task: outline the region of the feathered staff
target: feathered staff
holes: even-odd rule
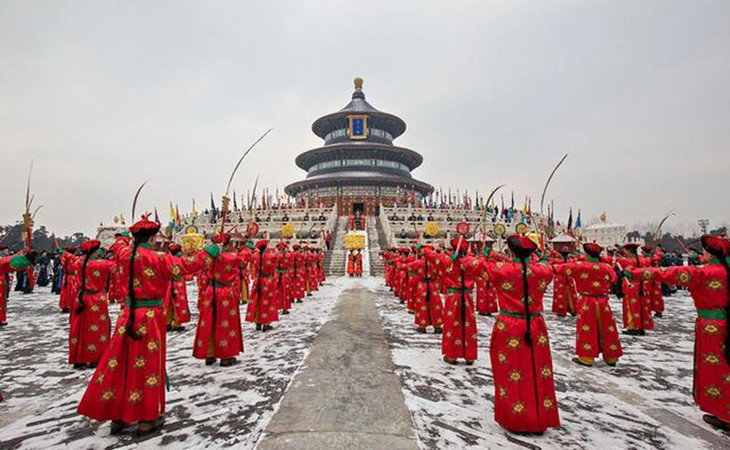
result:
[[[32,214],[31,209],[34,198],[34,195],[31,195],[31,181],[34,162],[35,161],[31,160],[27,181],[25,204],[25,211],[23,215],[24,229],[25,234],[24,245],[26,251],[30,252],[32,249],[33,219],[35,214],[40,207],[36,209]]]

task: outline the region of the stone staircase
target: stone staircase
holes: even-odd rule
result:
[[[345,274],[346,264],[346,257],[347,253],[344,247],[344,239],[347,232],[347,218],[343,217],[338,217],[335,226],[332,250],[325,257],[324,264],[327,276],[342,276]]]
[[[370,276],[382,276],[384,273],[384,266],[380,255],[381,253],[381,248],[387,246],[387,243],[383,243],[385,237],[378,217],[368,218],[366,225],[368,239],[370,266]]]
[[[380,217],[376,217],[377,240],[378,244],[381,248],[386,248],[388,245],[388,240],[383,228],[382,223]]]

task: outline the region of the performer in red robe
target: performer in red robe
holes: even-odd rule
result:
[[[68,363],[73,365],[75,369],[93,368],[97,366],[108,346],[111,328],[108,312],[108,295],[107,288],[111,274],[116,270],[114,261],[100,259],[100,240],[88,240],[81,245],[82,256],[74,256],[70,264],[74,271],[80,274],[80,280],[78,296],[70,312],[69,343],[69,352]]]
[[[552,310],[558,317],[563,317],[569,314],[575,317],[576,313],[576,307],[578,300],[575,283],[570,277],[562,274],[556,274],[553,283],[553,297]],[[556,259],[562,263],[569,263],[571,259],[571,252],[567,249],[561,249],[562,251],[558,252],[557,258],[553,258],[554,263]]]
[[[167,331],[184,331],[184,325],[190,321],[190,315],[185,278],[182,260],[183,254],[181,245],[172,243],[169,247],[170,259],[172,263],[172,276],[170,286],[165,300],[165,304]]]
[[[660,282],[653,282],[652,283],[648,283],[649,293],[651,304],[651,311],[654,312],[654,317],[661,318],[663,317],[664,307],[664,301]],[[659,245],[656,252],[653,252],[652,246],[645,245],[641,248],[644,257],[650,262],[652,267],[658,267],[663,254]]]
[[[355,255],[355,266],[354,270],[355,276],[361,277],[363,273],[363,256],[361,252],[362,251],[358,249],[356,254]]]
[[[254,282],[251,293],[250,299],[247,305],[246,321],[256,323],[256,330],[265,332],[273,328],[272,322],[278,321],[278,312],[276,302],[276,270],[280,256],[277,252],[267,250],[268,240],[261,240],[256,243],[257,252],[252,257],[251,269]]]
[[[500,426],[512,432],[542,434],[547,428],[560,426],[557,400],[554,387],[552,362],[548,334],[542,314],[544,293],[552,279],[552,271],[546,264],[529,262],[531,256],[538,246],[525,236],[513,235],[507,239],[508,246],[515,257],[514,262],[508,263],[499,262],[493,265],[487,265],[489,278],[497,287],[500,313],[492,331],[490,353],[495,390],[495,419]]]
[[[587,260],[555,265],[555,274],[565,277],[576,285],[579,294],[577,303],[578,317],[576,324],[576,357],[572,360],[580,365],[590,366],[594,365],[594,359],[602,353],[605,361],[609,366],[615,366],[619,357],[623,354],[615,321],[609,302],[609,294],[612,285],[617,279],[616,273],[610,265],[602,262],[600,258],[603,249],[600,245],[593,243],[586,243],[583,247],[587,255]]]
[[[0,326],[7,326],[6,306],[7,308],[7,296],[10,285],[6,285],[6,275],[10,273],[19,271],[31,266],[35,263],[36,255],[35,251],[27,254],[8,255],[0,257]],[[3,402],[3,396],[0,392],[0,403]],[[8,249],[4,246],[0,251],[4,252]]]
[[[428,245],[421,245],[418,247],[419,259],[410,264],[410,270],[415,273],[415,286],[413,292],[416,312],[415,315],[415,322],[418,332],[425,333],[430,325],[434,327],[434,333],[438,334],[442,332],[443,321],[442,316],[442,311],[443,307],[438,287],[438,280],[440,273],[440,268],[441,260],[433,250],[433,247]]]
[[[695,401],[703,412],[709,413],[702,418],[709,424],[724,431],[730,431],[730,328],[727,323],[730,318],[730,257],[730,241],[723,237],[715,236],[703,236],[701,240],[707,265],[697,266],[678,266],[666,268],[642,269],[632,268],[628,270],[636,279],[643,279],[675,285],[688,286],[698,313],[695,323],[694,371],[693,395]]]
[[[347,274],[352,278],[355,274],[355,255],[354,250],[350,250],[347,256]]]
[[[315,252],[316,256],[317,266],[319,277],[319,285],[322,285],[326,280],[324,268],[324,258],[325,256],[321,248],[315,248]]]
[[[9,290],[6,284],[5,275],[12,272],[17,272],[33,265],[35,260],[35,253],[32,252],[27,255],[23,254],[19,254],[11,256],[5,256],[0,258],[0,326],[7,326],[7,295]]]
[[[252,241],[248,240],[239,252],[243,263],[240,270],[241,298],[241,303],[245,304],[249,301],[251,280],[250,277],[250,264],[255,247]]]
[[[641,336],[645,335],[645,330],[652,330],[654,326],[651,311],[651,283],[639,279],[635,280],[628,277],[624,277],[623,286],[623,324],[626,329],[622,332],[628,335]],[[639,245],[635,243],[629,243],[624,245],[624,249],[629,255],[629,257],[617,258],[616,262],[623,268],[640,268],[651,267],[651,261],[647,258],[638,255],[638,249]]]
[[[122,304],[126,301],[127,295],[127,286],[126,267],[123,265],[117,265],[116,270],[112,272],[109,287],[109,301],[112,303],[117,303]],[[125,230],[115,234],[115,239],[121,236],[128,238],[132,238],[129,232]]]
[[[115,435],[120,433],[130,424],[138,421],[137,434],[142,436],[155,432],[164,422],[165,403],[166,357],[166,335],[163,302],[172,276],[170,259],[166,255],[153,250],[152,245],[160,227],[158,223],[148,220],[149,214],[145,215],[130,228],[135,242],[130,246],[128,237],[118,237],[109,249],[114,253],[117,264],[126,265],[129,298],[119,317],[108,348],[104,354],[86,390],[78,408],[79,413],[96,420],[111,420],[111,433]]]
[[[415,259],[408,248],[404,248],[402,252],[402,257],[400,261],[400,295],[401,303],[406,303],[406,308],[409,313],[415,313],[415,307],[412,301],[412,285],[411,274],[408,268],[411,263],[415,261]]]
[[[291,270],[293,266],[292,257],[291,253],[288,252],[288,245],[284,242],[279,242],[276,247],[280,254],[276,272],[277,294],[277,299],[278,309],[281,310],[284,315],[288,314],[292,304],[291,281]]]
[[[444,308],[442,342],[442,352],[444,361],[450,364],[456,364],[458,358],[463,358],[467,365],[472,365],[477,358],[477,324],[472,293],[473,293],[476,277],[481,275],[484,269],[484,263],[473,257],[468,255],[468,243],[462,239],[452,239],[451,243],[453,254],[450,258],[442,254],[438,255],[439,260],[438,265],[440,269],[440,283],[446,287],[446,295],[444,303]]]
[[[194,256],[184,268],[191,272],[204,271],[206,279],[210,280],[205,290],[199,293],[199,312],[193,356],[198,359],[204,359],[206,365],[212,365],[220,358],[222,367],[231,366],[237,362],[236,356],[243,352],[243,340],[239,307],[240,289],[238,281],[242,259],[239,253],[232,251],[231,236],[225,233],[219,233],[213,237],[213,245],[208,246]]]
[[[303,299],[305,296],[305,264],[306,266],[305,257],[301,251],[301,246],[297,244],[292,245],[293,252],[292,265],[292,295],[295,303],[302,303]]]
[[[497,294],[493,284],[489,280],[485,272],[484,276],[480,276],[476,278],[477,311],[479,315],[488,316],[498,312]],[[491,259],[495,260],[502,260],[501,255],[492,252],[492,244],[489,242],[485,242],[485,246],[476,256],[485,263]]]
[[[391,292],[394,286],[393,279],[393,271],[395,255],[393,247],[387,247],[382,253],[382,258],[385,266],[384,273],[384,278],[385,284]]]
[[[311,292],[318,291],[320,283],[319,282],[319,278],[317,274],[317,268],[318,260],[314,250],[317,250],[313,247],[307,247],[308,279],[309,284],[311,289],[310,296]]]
[[[78,274],[71,264],[75,259],[74,257],[77,251],[76,247],[68,247],[61,255],[60,259],[63,270],[63,279],[61,291],[59,299],[59,306],[64,313],[69,313],[78,295],[78,285],[80,280]]]

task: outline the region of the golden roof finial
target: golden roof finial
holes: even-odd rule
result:
[[[354,80],[355,91],[361,91],[362,89],[363,82],[363,78],[359,77],[355,77]]]

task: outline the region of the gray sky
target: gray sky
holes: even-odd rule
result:
[[[150,178],[140,208],[158,207],[164,220],[171,200],[187,211],[193,197],[201,207],[208,205],[211,190],[218,201],[240,152],[270,126],[275,130],[253,153],[235,179],[239,195],[252,186],[255,175],[261,173],[261,185],[280,189],[306,175],[293,164],[296,154],[322,144],[309,128],[317,117],[339,109],[350,100],[353,76],[363,76],[367,100],[377,108],[403,117],[409,128],[396,143],[423,153],[425,163],[413,175],[436,186],[486,191],[503,182],[520,198],[531,194],[534,210],[549,171],[565,151],[571,154],[550,188],[561,220],[570,206],[583,208],[585,220],[606,210],[610,219],[628,224],[659,220],[670,208],[678,212],[673,226],[688,226],[703,216],[715,225],[730,220],[727,182],[730,165],[730,1],[392,1],[138,2],[0,1],[0,223],[13,222],[22,214],[25,178],[30,159],[35,158],[35,202],[45,204],[38,221],[63,234],[79,230],[89,233],[121,211],[128,218],[135,189],[143,181]]]

